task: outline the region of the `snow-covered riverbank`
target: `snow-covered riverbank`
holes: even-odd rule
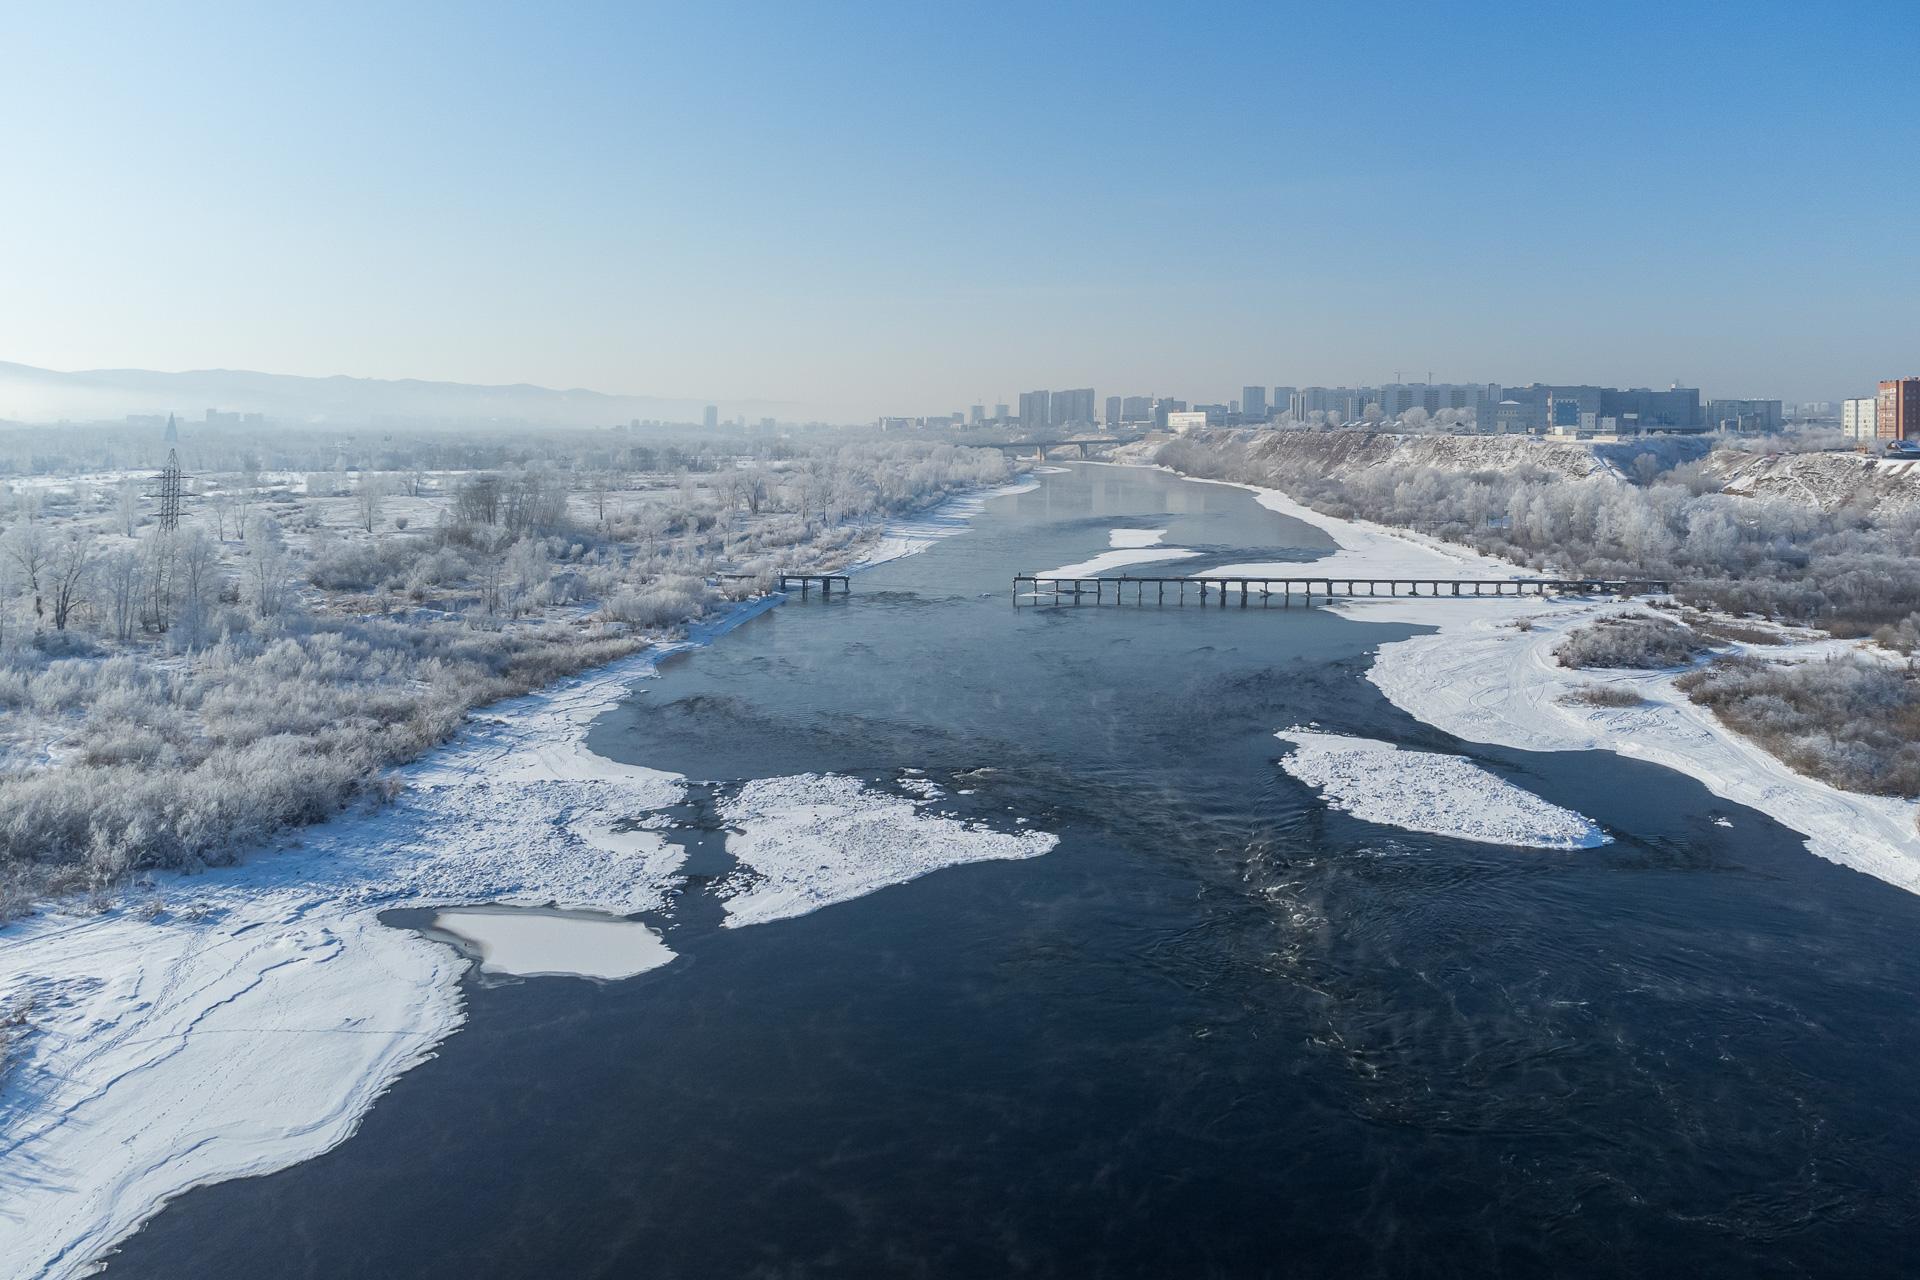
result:
[[[1607,750],[1650,761],[1696,778],[1715,795],[1754,808],[1806,837],[1811,852],[1913,892],[1920,892],[1920,804],[1846,792],[1794,771],[1673,688],[1676,672],[1570,670],[1557,664],[1551,652],[1568,631],[1607,613],[1644,607],[1616,601],[1516,599],[1398,598],[1345,599],[1331,606],[1355,618],[1432,626],[1436,631],[1381,646],[1368,677],[1398,708],[1463,740],[1530,750]],[[1323,515],[1272,489],[1242,484],[1263,506],[1321,528],[1339,548],[1311,565],[1315,576],[1361,575],[1520,577],[1517,567],[1460,547],[1366,522]],[[1599,708],[1567,702],[1567,695],[1598,682],[1631,689],[1643,702],[1633,708]],[[1823,657],[1853,647],[1850,643],[1822,639],[1752,650],[1757,656],[1789,661]],[[1230,566],[1208,574],[1235,577],[1262,571],[1255,566]]]
[[[102,912],[71,902],[0,929],[0,1006],[31,1006],[24,1040],[15,1047],[0,1100],[0,1271],[9,1277],[80,1275],[170,1197],[196,1185],[267,1173],[315,1156],[345,1139],[394,1078],[424,1060],[464,1019],[459,981],[471,962],[445,943],[379,922],[384,909],[489,903],[580,908],[619,916],[666,907],[684,852],[659,835],[659,811],[685,797],[684,778],[595,756],[583,744],[588,726],[652,672],[665,652],[655,650],[479,712],[459,739],[401,772],[397,798],[306,830],[229,868],[145,877]],[[842,900],[963,860],[1044,852],[1052,837],[962,830],[913,801],[859,798],[883,809],[891,832],[915,837],[913,857],[878,876],[838,864],[863,858],[860,842],[816,838],[806,845],[815,881],[833,886],[764,919]],[[950,500],[921,518],[885,526],[858,568],[914,552],[964,529],[986,498],[1023,489],[1022,483]],[[675,650],[706,643],[781,601],[776,595],[747,603],[698,628]],[[656,940],[626,971],[672,965],[669,945]],[[745,839],[769,845],[756,814],[740,814]],[[845,800],[826,778],[818,802]]]

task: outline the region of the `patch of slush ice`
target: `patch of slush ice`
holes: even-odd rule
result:
[[[1368,821],[1443,836],[1497,844],[1562,849],[1592,848],[1611,840],[1596,824],[1578,813],[1556,806],[1490,773],[1464,757],[1406,750],[1386,742],[1293,728],[1275,735],[1296,748],[1281,760],[1281,767],[1295,778],[1321,789],[1329,806]]]
[[[431,927],[467,942],[478,953],[482,972],[523,976],[573,976],[610,980],[627,978],[667,964],[675,956],[653,929],[640,922],[591,912],[485,907],[445,909],[432,916]]]
[[[1136,529],[1115,529],[1110,532],[1109,538],[1110,546],[1114,548],[1145,548],[1159,545],[1167,534],[1167,529],[1140,530]]]
[[[945,867],[983,860],[1031,858],[1048,852],[1059,842],[1053,834],[1035,831],[1005,833],[928,812],[923,802],[888,794],[844,775],[805,774],[748,781],[718,808],[731,830],[726,839],[727,849],[751,874],[723,887],[728,928],[793,917],[914,879]]]
[[[1162,562],[1190,558],[1200,555],[1199,551],[1181,548],[1152,546],[1142,548],[1111,550],[1097,555],[1085,561],[1042,572],[1037,575],[1042,578],[1077,578],[1092,577],[1111,570],[1134,564]]]

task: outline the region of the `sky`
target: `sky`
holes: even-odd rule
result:
[[[1043,387],[1227,401],[1245,384],[1363,384],[1405,379],[1702,386],[1710,395],[1821,399],[1868,393],[1875,379],[1920,372],[1920,116],[1909,71],[1920,46],[1920,6],[1864,3],[1250,4],[925,5],[892,4],[9,4],[0,16],[0,359],[55,368],[221,368],[542,385],[702,399],[774,401],[852,417],[945,412]]]

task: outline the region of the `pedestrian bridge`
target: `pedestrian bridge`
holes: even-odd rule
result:
[[[1671,594],[1673,583],[1669,580],[1592,578],[1451,579],[1445,578],[1368,577],[1358,573],[1334,576],[1292,577],[1241,576],[1225,577],[1063,577],[1043,575],[1017,575],[1012,582],[1014,605],[1093,605],[1226,606],[1236,598],[1240,608],[1258,602],[1262,607],[1324,604],[1343,599],[1388,598],[1491,599],[1531,596],[1630,596]]]

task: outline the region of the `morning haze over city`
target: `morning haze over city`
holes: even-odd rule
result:
[[[1920,1247],[1920,1078],[1920,367],[1910,65],[1920,18],[1896,4],[1344,5],[227,5],[178,1],[0,13],[9,164],[0,240],[0,1279],[272,1277],[1905,1277]]]

